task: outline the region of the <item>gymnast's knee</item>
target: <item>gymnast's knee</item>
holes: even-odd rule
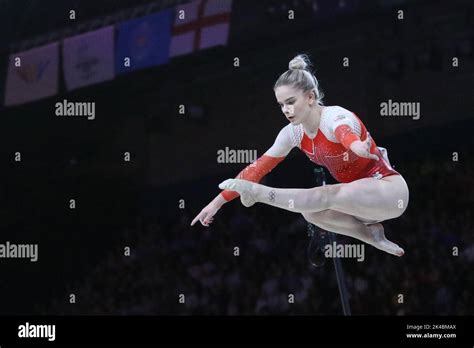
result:
[[[337,189],[336,185],[323,185],[325,186],[316,187],[312,188],[310,197],[307,198],[312,199],[316,199],[318,202],[318,207],[324,209],[322,210],[327,210],[331,208],[332,197],[337,193]]]
[[[306,221],[307,221],[319,227],[323,227],[326,223],[327,224],[330,219],[330,215],[331,215],[329,210],[323,210],[325,211],[315,212],[306,212],[302,213],[302,215]]]

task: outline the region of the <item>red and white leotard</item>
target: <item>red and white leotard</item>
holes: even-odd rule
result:
[[[391,175],[400,174],[392,168],[382,152],[386,149],[378,148],[373,138],[370,152],[380,157],[378,161],[371,159],[359,157],[351,151],[346,149],[338,140],[336,136],[336,129],[342,125],[350,126],[351,132],[359,137],[362,142],[367,139],[367,131],[365,126],[355,114],[339,106],[324,107],[321,115],[320,124],[315,137],[311,138],[304,132],[302,124],[290,127],[290,133],[292,145],[304,152],[311,161],[319,165],[326,167],[334,178],[339,182],[346,183],[363,178],[372,177],[379,178]]]
[[[274,145],[284,143],[283,148],[287,149],[286,153],[296,146],[306,154],[311,161],[327,168],[333,177],[339,182],[346,183],[365,178],[372,177],[378,179],[392,175],[400,175],[391,166],[386,155],[386,149],[377,147],[375,142],[372,138],[370,153],[378,156],[378,160],[359,157],[350,150],[350,144],[355,140],[366,141],[368,134],[365,126],[355,114],[339,106],[328,106],[323,108],[318,129],[314,138],[310,138],[304,131],[302,124],[296,125],[289,124],[282,129]],[[287,156],[275,157],[270,150],[238,174],[236,178],[258,182]],[[220,194],[228,201],[238,197],[238,192],[225,190]]]

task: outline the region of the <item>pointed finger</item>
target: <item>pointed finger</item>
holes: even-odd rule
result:
[[[199,218],[199,215],[197,215],[193,220],[191,223],[191,226],[193,226]]]

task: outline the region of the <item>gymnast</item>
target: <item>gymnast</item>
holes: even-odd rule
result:
[[[209,226],[218,210],[227,202],[239,196],[243,205],[249,207],[256,203],[262,203],[301,214],[309,222],[325,230],[355,238],[393,255],[401,256],[405,253],[401,247],[387,239],[381,222],[401,216],[407,208],[409,197],[408,185],[401,175],[390,166],[386,149],[378,147],[362,122],[355,114],[340,106],[325,106],[322,101],[323,97],[318,81],[310,69],[311,63],[307,55],[299,55],[290,61],[288,70],[279,77],[274,86],[275,97],[283,113],[289,122],[278,134],[274,143],[262,156],[242,170],[235,179],[227,179],[218,186],[223,190],[191,221],[191,227],[198,221],[205,226]],[[313,162],[327,168],[338,184],[304,189],[293,188],[289,189],[274,188],[259,184],[260,180],[281,162],[294,147],[298,147]]]

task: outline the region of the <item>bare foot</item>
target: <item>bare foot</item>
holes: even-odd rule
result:
[[[250,181],[238,179],[227,179],[219,184],[219,188],[227,190],[235,191],[239,193],[242,204],[246,207],[250,207],[256,203],[255,194],[253,189],[254,183]]]
[[[371,239],[367,241],[367,243],[381,250],[394,255],[400,257],[404,255],[404,250],[396,244],[390,241],[385,237],[383,225],[379,223],[375,223],[367,226],[371,234]]]

